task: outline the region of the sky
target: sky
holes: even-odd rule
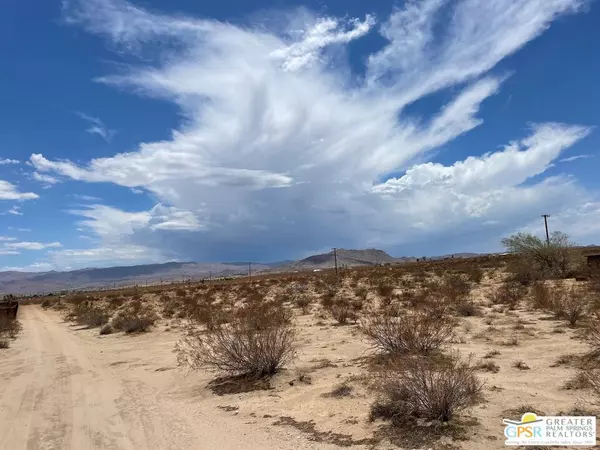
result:
[[[500,238],[522,230],[544,236],[543,214],[549,214],[550,231],[566,231],[578,245],[600,244],[600,149],[600,54],[600,5],[591,0],[423,0],[366,2],[359,0],[221,0],[213,3],[190,0],[49,0],[42,2],[4,1],[0,21],[0,270],[46,271],[177,261],[272,261],[295,259],[337,248],[380,248],[395,256],[428,256],[461,252],[501,251]]]

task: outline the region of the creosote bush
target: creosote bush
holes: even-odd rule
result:
[[[481,400],[483,384],[476,375],[476,368],[471,364],[471,360],[462,361],[457,355],[452,355],[449,360],[439,363],[421,357],[399,360],[382,372],[376,386],[381,398],[371,407],[371,419],[384,419],[391,420],[394,425],[402,426],[410,423],[416,419],[422,419],[448,422],[463,410],[475,404]]]
[[[273,375],[294,358],[296,350],[296,334],[293,326],[290,322],[289,313],[276,304],[266,304],[266,307],[256,305],[246,309],[244,313],[235,315],[230,323],[205,332],[195,327],[189,328],[187,333],[176,345],[174,350],[177,355],[178,364],[195,369],[207,368],[215,370],[225,375],[242,375],[252,377],[260,377]]]
[[[405,314],[394,317],[387,315],[373,315],[364,319],[362,323],[362,328],[374,349],[380,353],[393,355],[410,354],[428,355],[439,351],[450,342],[456,322],[446,318],[437,318],[425,313],[417,313]]]

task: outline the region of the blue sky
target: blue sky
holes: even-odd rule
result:
[[[379,1],[375,7],[360,1],[190,1],[50,0],[37,4],[8,0],[0,19],[0,270],[51,270],[183,260],[212,261],[268,261],[296,258],[334,247],[380,247],[394,255],[430,255],[466,251],[497,251],[501,237],[519,230],[543,233],[542,213],[551,214],[550,227],[567,232],[580,244],[600,243],[599,159],[600,65],[596,44],[600,39],[600,9],[596,2],[581,0],[467,0]]]

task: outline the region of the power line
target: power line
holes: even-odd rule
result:
[[[548,228],[548,224],[547,219],[551,216],[547,214],[543,214],[542,217],[544,218],[546,237],[548,247],[550,245],[550,241]]]

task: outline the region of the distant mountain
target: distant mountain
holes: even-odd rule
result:
[[[130,285],[162,282],[180,281],[186,279],[197,279],[222,276],[245,275],[248,271],[247,263],[204,263],[182,262],[169,262],[171,263],[101,268],[91,268],[65,272],[44,272],[40,273],[20,272],[0,272],[0,293],[11,293],[28,294],[61,291],[62,290],[95,288],[108,287],[114,285]],[[252,272],[257,273],[271,268],[261,264],[252,264]]]
[[[64,272],[55,271],[38,273],[11,271],[0,272],[0,294],[10,293],[21,294],[47,293],[68,290],[100,288],[114,286],[156,284],[162,281],[166,283],[190,279],[197,280],[202,278],[241,275],[248,275],[248,262],[211,263],[179,262],[168,262],[170,263],[100,268],[89,268]],[[379,264],[411,262],[416,261],[417,257],[404,257],[394,258],[382,250],[376,249],[353,250],[349,249],[336,249],[338,267],[372,266]],[[271,263],[252,263],[252,273],[295,271],[334,268],[335,264],[334,252],[313,255],[298,261],[283,261]],[[426,259],[460,258],[478,256],[474,253],[456,253],[458,254],[433,257]]]
[[[336,249],[338,267],[349,266],[347,267],[362,266],[366,266],[394,262],[395,259],[382,250],[374,249],[356,250]],[[296,270],[323,269],[335,267],[335,256],[333,250],[331,252],[309,256],[309,257],[276,268],[278,270]]]

